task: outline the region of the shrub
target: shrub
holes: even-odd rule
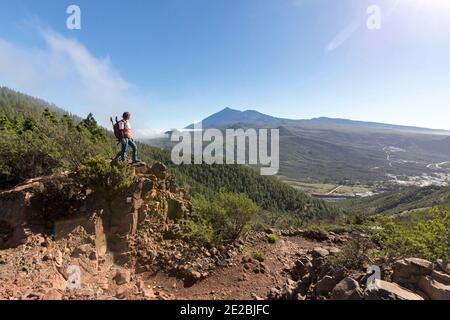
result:
[[[379,217],[378,219],[382,228],[375,233],[374,238],[380,245],[385,253],[391,257],[408,257],[412,256],[433,261],[439,259],[450,260],[450,210],[434,208],[428,211],[417,213],[410,219],[403,223],[398,222],[392,218],[386,217]]]
[[[52,174],[57,170],[63,167],[63,163],[60,150],[58,146],[52,140],[45,136],[39,137],[32,132],[25,132],[20,135],[6,131],[0,131],[0,148],[2,151],[2,156],[0,162],[0,169],[6,180],[16,183],[29,178]]]
[[[82,161],[88,157],[96,155],[106,156],[111,153],[112,148],[105,138],[92,116],[88,118],[89,127],[81,126],[76,127],[72,118],[68,116],[60,117],[46,109],[43,113],[16,114],[15,116],[8,116],[0,114],[0,147],[2,154],[0,161],[0,177],[9,184],[18,183],[26,179],[60,172],[67,169],[76,170],[82,165]]]
[[[268,242],[272,244],[275,244],[278,240],[278,239],[277,235],[273,234],[269,234],[267,237]]]
[[[95,195],[102,197],[109,201],[119,194],[127,190],[133,182],[131,168],[123,164],[112,166],[103,157],[97,156],[99,157],[93,157],[86,159],[78,174],[79,181],[84,185],[92,189]]]
[[[193,198],[193,214],[189,221],[183,221],[184,231],[187,236],[193,239],[200,240],[207,243],[227,243],[236,240],[247,228],[250,221],[256,214],[258,208],[248,197],[243,194],[237,194],[221,192],[213,199],[209,200],[203,197]]]
[[[204,219],[194,220],[184,220],[181,222],[185,235],[190,239],[205,244],[210,244],[214,242],[214,230],[212,226],[209,222]]]
[[[260,262],[263,262],[265,259],[264,253],[260,251],[255,251],[253,254],[253,258]]]
[[[369,261],[369,255],[371,250],[374,246],[372,242],[368,239],[358,236],[354,238],[342,248],[342,251],[335,255],[330,257],[329,261],[332,266],[337,269],[345,268],[349,270],[359,270],[364,267],[364,264]]]

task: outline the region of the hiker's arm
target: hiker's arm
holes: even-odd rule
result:
[[[125,134],[125,124],[122,122],[119,127],[121,141],[123,145],[124,144],[126,143]]]

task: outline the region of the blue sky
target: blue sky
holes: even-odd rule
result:
[[[149,135],[160,129],[183,127],[227,107],[243,110],[250,109],[285,118],[308,118],[324,116],[450,129],[450,0],[155,0],[107,1],[103,0],[0,0],[0,84],[46,99],[76,114],[83,115],[92,110],[101,123],[106,125],[108,116],[127,110],[133,111],[135,128],[143,135]],[[81,7],[82,30],[66,29],[66,9],[71,3]],[[366,27],[367,7],[373,3],[381,8],[381,30],[370,30]]]

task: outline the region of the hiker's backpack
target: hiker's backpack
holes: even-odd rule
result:
[[[113,129],[115,137],[120,141],[122,138],[122,134],[120,128],[120,122],[116,116],[114,124],[113,120],[111,116],[111,122],[113,126]]]

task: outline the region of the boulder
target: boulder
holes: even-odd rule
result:
[[[81,245],[78,247],[74,249],[76,250],[73,251],[71,256],[76,258],[81,256],[86,255],[91,251],[91,248],[89,244],[83,244],[85,245]]]
[[[437,264],[441,270],[448,274],[450,274],[450,263],[446,262],[443,262],[445,261],[439,259],[438,261],[437,259]]]
[[[443,284],[435,280],[429,276],[421,276],[418,282],[418,286],[420,290],[424,292],[431,300],[450,300],[450,286],[448,285]]]
[[[402,287],[397,284],[377,279],[373,284],[369,285],[366,293],[368,300],[423,300],[422,297]]]
[[[441,272],[436,270],[434,270],[431,275],[431,279],[432,278],[437,281],[441,283],[446,285],[450,285],[450,275],[446,273]]]
[[[158,179],[163,180],[167,177],[167,168],[164,164],[160,163],[157,163],[153,165],[150,170],[152,174],[156,176]]]
[[[396,261],[393,266],[393,273],[392,278],[394,282],[401,284],[415,284],[421,276],[425,276],[430,275],[433,271],[433,263],[426,260],[415,258],[409,258]]]
[[[117,289],[115,297],[118,299],[123,300],[127,299],[127,297],[130,291],[126,286],[122,286]]]
[[[196,281],[197,281],[201,280],[202,276],[200,272],[193,270],[188,270],[188,277],[193,280]]]
[[[325,296],[329,294],[333,289],[336,285],[337,283],[336,279],[330,276],[326,276],[320,280],[316,285],[316,289],[315,287],[317,297],[318,296]]]
[[[135,164],[134,163],[132,167],[133,167],[135,174],[136,175],[144,175],[149,174],[151,169],[143,162],[140,163]]]
[[[313,258],[317,259],[318,258],[323,258],[327,257],[330,253],[329,251],[324,248],[318,247],[317,247],[313,249],[311,253],[313,257]]]
[[[188,214],[188,211],[183,200],[178,199],[173,197],[172,197],[167,200],[168,206],[168,218],[172,220],[177,221],[181,219],[186,218]]]
[[[125,269],[118,269],[113,279],[116,283],[118,285],[122,285],[126,284],[130,282],[131,276],[129,271]]]
[[[295,280],[299,280],[305,275],[309,273],[313,270],[313,266],[311,262],[309,260],[305,259],[301,259],[296,261],[294,266],[290,271],[291,277]]]
[[[357,281],[349,277],[347,277],[337,284],[333,290],[331,296],[331,300],[360,300],[364,297],[361,289]]]
[[[149,300],[156,299],[157,297],[153,289],[149,287],[145,287],[147,288],[143,288],[142,291],[144,298]]]

